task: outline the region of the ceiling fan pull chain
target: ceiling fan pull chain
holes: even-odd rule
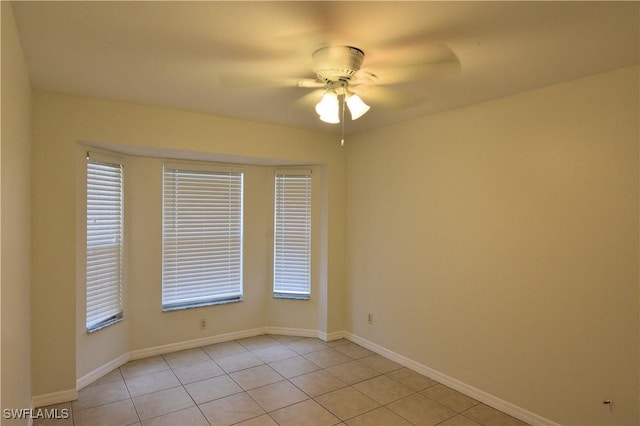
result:
[[[341,121],[341,145],[343,148],[344,144],[344,130],[345,122],[344,118],[345,108],[345,99],[346,95],[342,95],[342,107],[341,116],[342,114]]]

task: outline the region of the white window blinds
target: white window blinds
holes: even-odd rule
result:
[[[163,252],[162,305],[164,311],[242,300],[242,228],[243,174],[239,172],[196,170],[183,166],[164,165],[163,223]]]
[[[278,297],[301,298],[308,299],[310,294],[311,248],[311,171],[300,171],[276,172],[275,179],[274,263],[274,296]]]
[[[86,328],[89,332],[94,331],[116,322],[123,318],[122,299],[123,222],[123,166],[115,160],[107,159],[89,152],[87,159],[86,262]]]

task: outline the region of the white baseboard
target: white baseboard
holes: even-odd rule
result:
[[[62,403],[72,401],[78,399],[78,393],[77,389],[67,389],[69,390],[60,391],[41,395],[33,396],[32,399],[32,407],[36,408]]]
[[[560,426],[556,423],[486,392],[469,385],[438,371],[401,355],[350,332],[344,332],[344,337],[393,361],[451,388],[494,408],[532,425],[549,426]]]
[[[341,339],[346,337],[346,332],[343,330],[339,331],[327,333],[324,333],[324,335],[323,340],[327,341],[327,342]]]
[[[258,328],[228,333],[191,340],[148,348],[133,351],[129,352],[130,360],[134,360],[152,356],[165,354],[182,350],[194,348],[222,342],[260,335],[267,333],[267,326]]]
[[[329,333],[323,331],[311,329],[290,328],[278,327],[267,327],[267,334],[276,334],[293,336],[306,337],[315,337],[323,340],[327,342],[340,339],[344,337],[345,333],[343,330]]]
[[[130,353],[126,353],[103,365],[89,373],[77,380],[76,384],[76,388],[78,391],[82,389],[105,375],[115,369],[123,365],[130,360]]]
[[[344,337],[344,331],[340,331],[332,332],[328,333],[323,331],[312,329],[291,328],[279,327],[266,327],[266,334],[276,334],[292,336],[307,337],[315,337],[321,339],[325,341],[330,341],[337,340]]]
[[[321,332],[317,330],[313,329],[290,328],[284,327],[266,327],[266,334],[274,334],[290,336],[309,337],[316,337],[321,338]]]
[[[344,333],[343,331],[331,333],[328,334],[319,330],[309,329],[278,327],[261,327],[252,329],[228,333],[197,339],[142,349],[129,352],[129,359],[134,360],[152,356],[165,354],[182,350],[205,346],[212,344],[261,335],[266,334],[275,334],[304,337],[316,337],[326,341],[334,340],[343,337]]]

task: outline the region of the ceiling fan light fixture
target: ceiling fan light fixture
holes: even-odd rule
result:
[[[321,120],[325,122],[334,124],[340,122],[339,115],[339,102],[337,94],[334,92],[326,91],[322,98],[315,108]]]
[[[319,116],[320,120],[324,122],[332,124],[336,124],[340,122],[340,120],[338,115],[337,113],[334,115],[323,115]]]
[[[356,120],[362,116],[370,109],[369,105],[365,104],[359,96],[355,94],[351,94],[347,96],[346,102],[348,107],[351,114],[352,120]]]

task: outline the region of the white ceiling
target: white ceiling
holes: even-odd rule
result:
[[[311,55],[320,46],[339,43],[359,47],[365,52],[365,65],[401,66],[431,58],[433,47],[443,42],[455,52],[461,64],[460,73],[436,74],[410,83],[382,86],[360,95],[373,109],[357,121],[346,121],[346,133],[369,130],[426,114],[439,112],[639,63],[640,49],[640,2],[315,2],[14,2],[13,6],[33,87],[39,89],[209,113],[224,116],[339,133],[339,126],[320,122],[307,95],[314,90],[294,87],[222,87],[219,75],[260,74],[270,77],[313,77]],[[406,104],[390,102],[389,90],[413,101]]]

